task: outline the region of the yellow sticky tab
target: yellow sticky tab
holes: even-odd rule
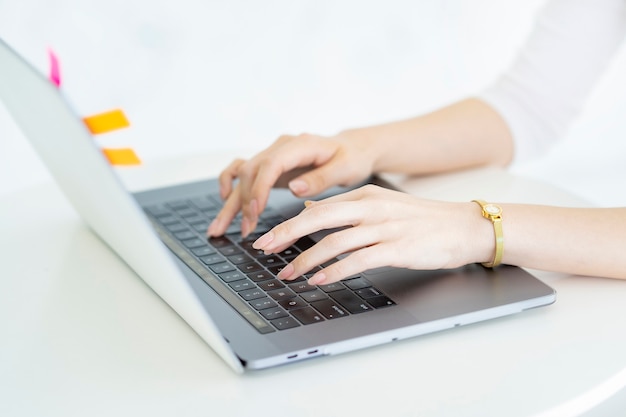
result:
[[[85,118],[83,120],[86,125],[92,134],[100,134],[127,127],[130,125],[124,113],[119,109],[110,111]]]
[[[119,149],[102,149],[103,153],[110,163],[112,165],[137,165],[142,164],[140,160],[132,149],[128,148],[123,148]]]

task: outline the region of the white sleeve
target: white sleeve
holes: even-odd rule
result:
[[[626,0],[549,0],[538,16],[532,33],[510,69],[478,96],[498,111],[507,123],[512,133],[515,143],[513,163],[517,163],[545,151],[551,145],[565,135],[568,128],[581,111],[588,95],[620,45],[626,33]]]

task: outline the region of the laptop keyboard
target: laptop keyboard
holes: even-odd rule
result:
[[[235,219],[224,236],[206,239],[206,230],[221,208],[221,201],[218,196],[209,196],[180,200],[144,208],[160,237],[170,249],[260,332],[265,333],[293,328],[371,311],[395,305],[392,300],[376,288],[364,277],[354,276],[340,282],[316,286],[309,285],[306,281],[320,266],[293,281],[282,281],[276,278],[277,273],[300,253],[313,245],[313,240],[307,237],[302,238],[291,246],[278,254],[266,255],[261,251],[252,248],[252,242],[284,219],[269,207],[261,214],[257,230],[246,239],[241,239],[240,216]]]

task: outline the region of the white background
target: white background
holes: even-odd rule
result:
[[[532,26],[533,18],[543,1],[484,0],[388,1],[350,0],[211,0],[143,1],[135,0],[0,0],[0,35],[42,71],[48,72],[47,48],[53,48],[61,61],[62,89],[81,116],[120,107],[131,121],[131,128],[95,138],[105,147],[131,146],[145,162],[236,147],[246,154],[269,145],[279,134],[307,132],[330,134],[346,128],[383,122],[419,114],[481,90],[509,65]],[[625,205],[626,151],[626,54],[620,52],[593,94],[586,111],[568,135],[550,154],[518,168],[518,172],[551,182],[600,205]],[[49,181],[47,171],[0,104],[0,195],[29,185]]]

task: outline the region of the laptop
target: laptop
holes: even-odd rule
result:
[[[60,188],[87,225],[177,313],[182,317],[235,372],[262,369],[360,349],[517,313],[553,303],[557,297],[554,290],[521,268],[506,265],[491,270],[475,264],[451,270],[418,271],[386,267],[364,272],[337,283],[316,287],[308,285],[304,276],[293,282],[282,282],[274,277],[283,265],[324,235],[319,233],[302,239],[278,255],[266,256],[250,247],[254,237],[301,210],[304,203],[284,190],[273,190],[266,211],[262,214],[259,227],[250,239],[242,239],[236,221],[223,237],[207,239],[205,233],[207,226],[220,207],[216,178],[181,184],[132,194],[128,192],[97,146],[82,120],[72,109],[58,89],[0,39],[0,98],[45,164]]]

